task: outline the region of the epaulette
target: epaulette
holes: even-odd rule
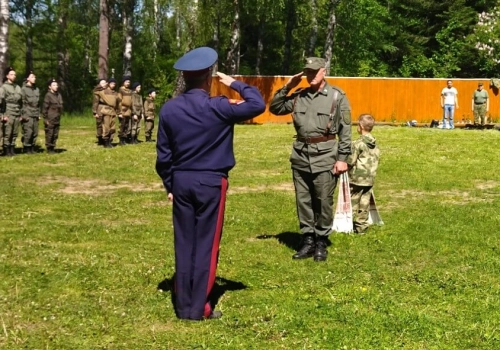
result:
[[[299,88],[292,93],[291,96],[295,96],[300,94],[301,93],[306,89],[302,87],[300,88]]]
[[[344,89],[343,91],[340,87],[335,86],[331,86],[332,88],[336,90],[341,94],[345,95]]]

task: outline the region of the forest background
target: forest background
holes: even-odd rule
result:
[[[19,85],[29,70],[36,73],[40,87],[45,90],[44,82],[51,78],[59,79],[67,111],[80,113],[90,106],[91,93],[98,77],[114,77],[121,81],[123,75],[132,75],[132,80],[141,82],[144,89],[158,87],[160,101],[181,88],[177,73],[171,66],[184,52],[199,46],[211,46],[219,52],[218,70],[234,75],[290,75],[302,70],[304,57],[323,56],[329,61],[328,74],[332,76],[371,77],[477,78],[495,78],[499,68],[500,0],[444,0],[440,2],[425,0],[128,0],[0,0],[0,69],[12,65],[18,73]]]

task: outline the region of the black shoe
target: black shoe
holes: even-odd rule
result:
[[[153,142],[151,139],[151,137],[146,136],[146,138],[145,142]]]
[[[8,156],[9,154],[9,147],[7,146],[3,146],[3,151],[2,156]]]
[[[34,146],[30,146],[29,148],[29,152],[27,153],[31,154],[35,154],[36,153],[34,149],[36,147]]]
[[[34,146],[24,146],[23,151],[24,154],[34,154],[33,147]]]
[[[115,147],[111,144],[111,140],[109,139],[107,140],[103,140],[103,144],[104,148],[113,148]]]
[[[47,153],[50,154],[54,154],[56,153],[55,150],[54,146],[51,146],[47,147]]]
[[[104,146],[105,144],[105,140],[101,137],[103,136],[98,136],[97,139],[97,145],[100,146]]]
[[[303,237],[302,245],[298,252],[292,256],[292,259],[303,259],[308,258],[313,256],[315,251],[315,244],[314,235],[310,234],[308,234]]]
[[[12,157],[16,155],[15,152],[15,146],[11,145],[10,147],[9,145],[9,153],[8,155]]]
[[[126,143],[126,139],[122,137],[120,137],[120,141],[119,144],[120,146],[124,146],[128,143]]]
[[[316,246],[314,252],[314,261],[325,261],[327,258],[328,253],[327,248],[328,242],[328,238],[323,236],[324,237],[318,237],[316,242]]]
[[[132,144],[138,144],[139,143],[137,139],[137,136],[136,136],[132,138]]]
[[[222,312],[217,310],[215,311],[213,311],[207,319],[218,319],[222,317]]]

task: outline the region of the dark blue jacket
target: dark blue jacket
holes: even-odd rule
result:
[[[192,89],[165,103],[160,110],[157,143],[157,154],[156,171],[163,181],[166,190],[170,193],[172,189],[172,173],[176,171],[207,171],[227,174],[235,165],[233,146],[234,124],[257,116],[265,111],[265,104],[260,93],[256,88],[239,81],[234,81],[230,87],[241,95],[243,100],[230,100],[224,96],[210,97],[206,91],[201,89]]]

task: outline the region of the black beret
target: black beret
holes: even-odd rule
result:
[[[36,74],[32,71],[29,71],[26,75],[25,79],[26,81],[29,77],[29,76],[33,74],[33,75]]]
[[[131,79],[131,77],[127,75],[125,77],[124,75],[122,81],[123,83],[128,80],[129,82]]]
[[[7,67],[4,71],[4,76],[7,76],[11,71],[15,71],[16,70],[12,67],[11,66]]]
[[[148,90],[147,94],[150,95],[152,93],[158,91],[156,89],[152,88]]]
[[[142,85],[138,82],[134,82],[131,87],[132,87],[132,90],[134,90],[139,86],[140,86]]]
[[[114,78],[109,78],[107,82],[110,83],[116,83],[116,79]]]
[[[52,78],[53,79],[51,79],[47,82],[47,86],[49,86],[53,83],[56,82],[57,84],[57,81],[56,80]]]

